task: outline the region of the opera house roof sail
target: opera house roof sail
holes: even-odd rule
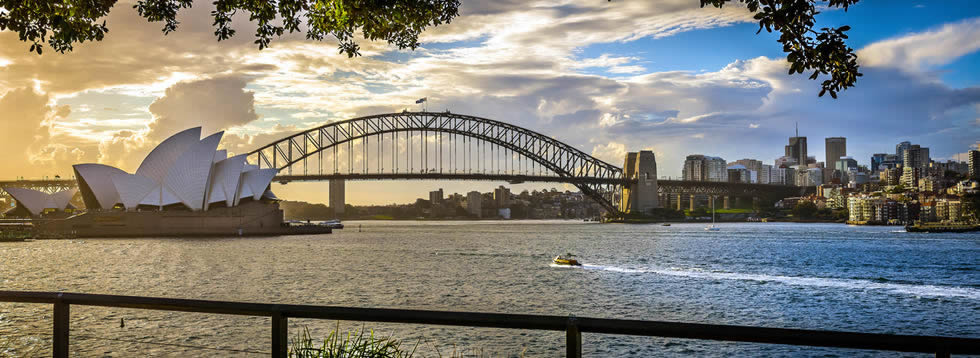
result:
[[[218,132],[200,140],[201,128],[195,127],[178,133],[163,141],[148,154],[134,174],[110,166],[99,164],[78,164],[73,166],[83,200],[89,210],[110,209],[120,205],[128,211],[133,211],[142,206],[162,209],[180,207],[195,211],[207,210],[213,205],[232,207],[238,205],[242,199],[259,200],[263,198],[276,199],[268,188],[278,169],[261,169],[246,162],[245,154],[227,158],[227,151],[217,149],[224,132]]]
[[[70,206],[70,202],[72,198],[78,190],[74,189],[67,190],[49,194],[44,192],[25,188],[10,187],[4,189],[17,203],[19,207],[26,209],[30,216],[39,216],[47,210],[64,210]],[[25,212],[24,216],[28,216]]]

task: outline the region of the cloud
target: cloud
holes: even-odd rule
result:
[[[858,51],[858,57],[861,65],[871,67],[891,67],[911,71],[922,70],[930,67],[947,64],[964,55],[977,51],[980,47],[980,17],[955,23],[951,23],[934,30],[907,35],[874,43]]]
[[[202,126],[202,132],[208,134],[249,123],[258,119],[254,106],[254,93],[246,90],[247,80],[241,76],[224,76],[214,78],[178,83],[167,89],[164,95],[153,102],[148,108],[155,118],[149,125],[148,138],[155,140],[162,140],[186,128]]]
[[[6,173],[7,179],[18,177],[36,178],[44,176],[52,177],[58,175],[67,177],[71,174],[70,165],[78,161],[94,158],[98,153],[93,143],[78,143],[59,136],[52,136],[50,127],[69,114],[72,110],[67,106],[52,107],[49,95],[36,92],[32,87],[9,90],[0,97],[0,127],[4,136],[0,144],[0,152],[5,153],[5,158],[0,163],[0,172]]]
[[[979,137],[977,88],[950,88],[927,70],[977,50],[977,18],[874,43],[859,51],[865,75],[838,100],[815,97],[820,85],[801,76],[788,76],[785,59],[764,57],[736,59],[726,66],[699,72],[677,71],[649,72],[644,51],[628,42],[752,21],[744,7],[701,8],[691,0],[622,2],[466,1],[463,2],[460,16],[449,25],[425,30],[419,51],[398,51],[374,40],[363,43],[365,57],[350,59],[338,54],[334,42],[313,42],[291,37],[274,42],[272,48],[258,52],[251,42],[251,27],[239,20],[239,36],[228,42],[215,42],[208,17],[209,6],[198,6],[181,16],[182,29],[166,37],[122,4],[108,17],[112,31],[103,43],[84,44],[70,55],[30,55],[12,33],[0,33],[0,88],[33,88],[43,104],[35,105],[36,132],[48,127],[48,139],[29,141],[34,154],[67,159],[80,153],[130,170],[157,141],[183,128],[202,124],[207,132],[228,129],[221,146],[242,154],[303,128],[356,116],[415,109],[414,99],[429,97],[429,109],[487,117],[539,131],[618,165],[627,151],[656,147],[660,175],[678,175],[684,156],[693,152],[736,158],[755,158],[769,162],[781,154],[783,142],[798,121],[805,136],[850,136],[849,153],[859,158],[894,147],[891,143],[902,137],[933,147],[933,152],[955,153]],[[54,103],[72,103],[73,112],[58,117]],[[377,202],[407,201],[418,193],[401,191],[399,199],[389,196]],[[73,136],[64,149],[53,145],[52,136]],[[442,183],[448,191],[466,191],[467,184]],[[599,54],[586,51],[594,44],[604,44]]]
[[[606,144],[594,146],[591,155],[595,157],[611,163],[618,163],[623,161],[628,151],[624,143],[610,142]]]

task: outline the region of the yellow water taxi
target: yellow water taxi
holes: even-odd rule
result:
[[[575,259],[571,257],[574,255],[568,254],[566,255],[560,255],[556,256],[553,260],[554,263],[559,265],[580,266],[582,265]]]

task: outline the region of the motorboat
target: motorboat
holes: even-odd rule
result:
[[[568,254],[564,255],[559,255],[554,258],[553,262],[558,265],[581,266],[581,264],[577,260],[572,257],[575,255]]]
[[[324,226],[328,227],[332,229],[342,229],[345,227],[344,226],[339,219],[332,219],[334,220],[329,220],[319,223],[320,226]]]
[[[663,226],[668,227],[672,225],[669,223],[662,223],[661,226]]]

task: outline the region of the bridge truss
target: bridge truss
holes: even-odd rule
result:
[[[9,195],[4,188],[21,188],[41,191],[49,194],[75,188],[77,185],[74,179],[47,179],[45,180],[26,180],[4,181],[0,181],[0,197],[5,198],[9,198]]]
[[[618,212],[615,195],[624,183],[622,169],[598,159],[553,138],[530,130],[495,120],[446,112],[403,112],[368,116],[335,122],[295,134],[250,152],[247,159],[263,168],[275,168],[280,170],[279,182],[336,179],[442,179],[497,180],[514,182],[541,181],[570,183],[611,212]]]

